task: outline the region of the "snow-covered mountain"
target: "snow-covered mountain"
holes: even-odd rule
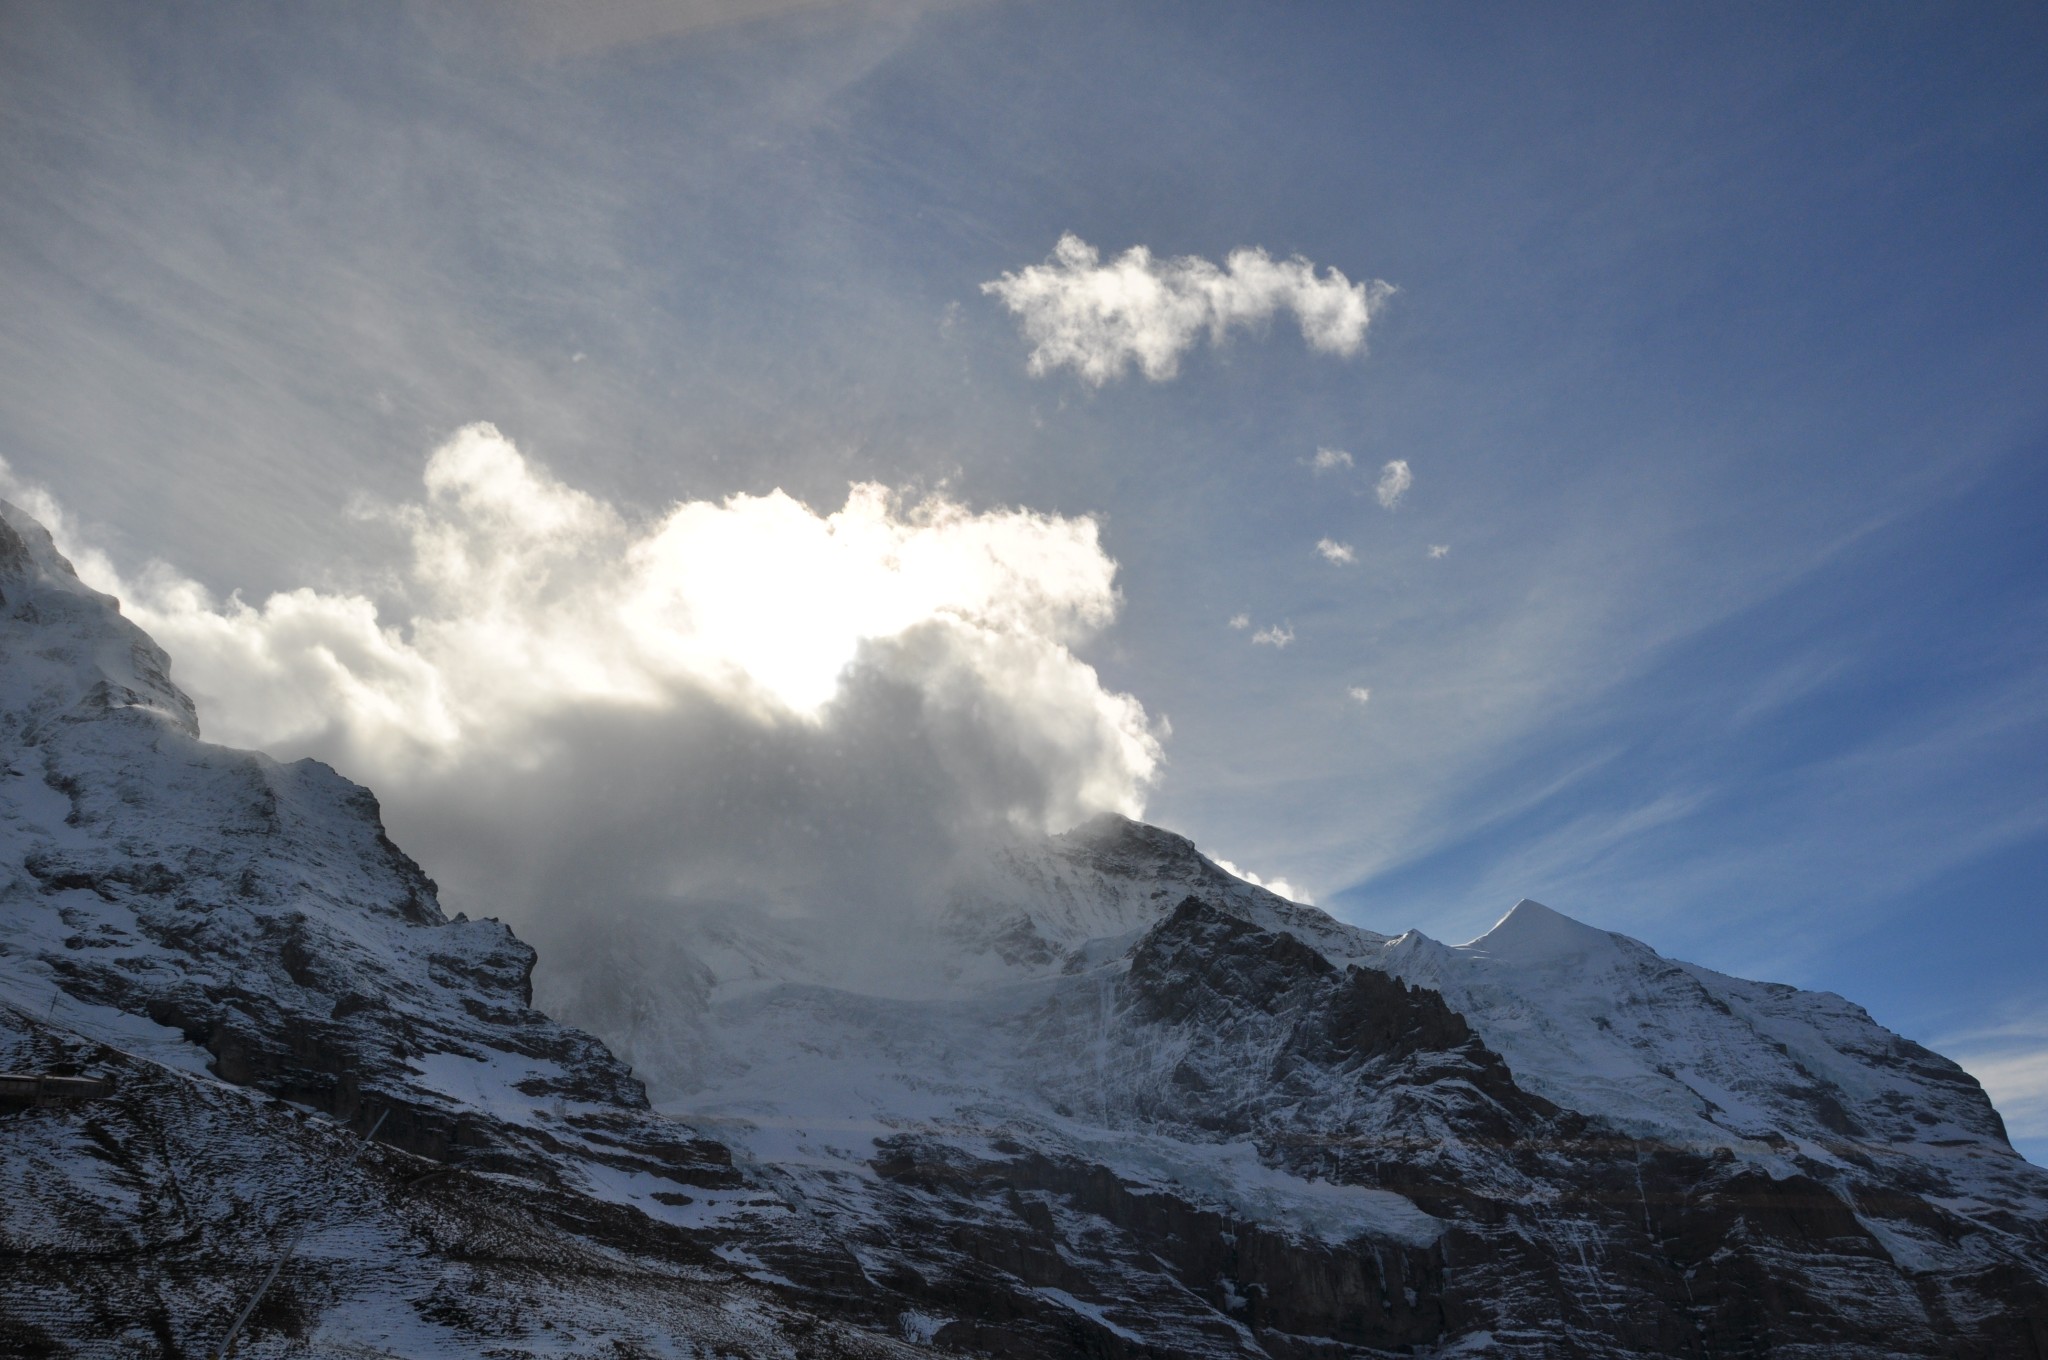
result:
[[[242,1340],[243,1355],[1523,1355],[2048,1356],[2048,1174],[2017,1157],[1976,1081],[1839,998],[1717,975],[1525,901],[1469,945],[1365,932],[1234,878],[1173,834],[1114,817],[1000,848],[962,867],[901,944],[916,967],[877,974],[784,918],[726,907],[633,917],[554,972],[555,1019],[530,1004],[534,953],[499,923],[445,918],[428,877],[385,837],[373,797],[330,770],[207,745],[161,651],[75,576],[31,518],[0,506],[0,1067],[112,1074],[113,1097],[0,1115],[0,1352],[30,1354],[207,1355],[266,1272],[289,1256]]]

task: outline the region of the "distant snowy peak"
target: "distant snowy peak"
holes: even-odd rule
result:
[[[1440,993],[1506,1061],[1523,1087],[1628,1134],[1702,1147],[1723,1147],[1780,1175],[1817,1162],[1845,1168],[1879,1147],[1887,1155],[1953,1165],[1964,1153],[2016,1161],[1998,1117],[1977,1082],[1954,1063],[1881,1027],[1863,1009],[1832,994],[1740,979],[1665,957],[1641,941],[1585,924],[1525,899],[1483,936],[1451,947],[1413,931],[1390,943],[1373,966]]]
[[[4,643],[7,664],[0,676],[0,720],[12,740],[51,719],[87,718],[115,711],[138,710],[156,715],[192,736],[199,735],[195,705],[170,679],[170,658],[140,629],[120,615],[117,601],[84,585],[43,526],[15,505],[0,499],[0,643]]]
[[[1460,948],[1481,956],[1512,963],[1530,963],[1568,959],[1585,959],[1616,951],[1616,937],[1556,911],[1531,899],[1523,899],[1486,933]]]

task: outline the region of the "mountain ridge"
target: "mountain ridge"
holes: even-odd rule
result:
[[[796,932],[738,909],[627,923],[567,1009],[596,1035],[533,1008],[534,951],[501,923],[445,916],[433,881],[386,835],[375,798],[330,769],[207,745],[160,649],[72,573],[39,524],[0,504],[0,1045],[10,1066],[68,1065],[119,1074],[109,1100],[5,1115],[7,1197],[0,1212],[0,1341],[25,1354],[200,1354],[287,1243],[301,1242],[243,1354],[659,1354],[668,1346],[756,1355],[2048,1355],[2048,1176],[2016,1155],[1975,1079],[1838,997],[1723,976],[1525,900],[1466,945],[1359,929],[1233,877],[1179,835],[1108,814],[1046,840],[1018,839],[963,867],[918,923],[931,975],[875,993]]]

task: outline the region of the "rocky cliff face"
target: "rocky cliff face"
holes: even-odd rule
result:
[[[313,760],[289,764],[200,742],[192,704],[172,683],[164,654],[71,573],[40,527],[9,507],[0,514],[0,636],[7,667],[0,688],[0,864],[10,909],[0,919],[4,975],[21,1001],[61,993],[66,1014],[101,1017],[172,1060],[357,1125],[384,1113],[383,1141],[441,1160],[541,1174],[560,1169],[540,1154],[565,1141],[588,1151],[646,1141],[650,1127],[642,1088],[601,1043],[530,1008],[533,952],[499,922],[445,919],[428,876],[385,836],[375,797]]]
[[[532,1008],[533,952],[496,922],[444,918],[431,880],[384,836],[373,797],[328,769],[208,746],[160,651],[74,576],[33,520],[0,505],[0,1067],[111,1073],[112,1098],[0,1114],[0,1352],[30,1354],[206,1355],[270,1264],[288,1254],[241,1354],[1312,1356],[1411,1354],[1654,1356],[2048,1356],[2048,1175],[2016,1157],[1976,1082],[1840,999],[1718,976],[1527,902],[1469,946],[1364,932],[1234,879],[1173,834],[1114,818],[999,851],[963,875],[924,929],[932,976],[883,996],[862,989],[772,920],[688,912],[659,940],[618,939],[591,956],[648,965],[575,1001],[605,1042]]]

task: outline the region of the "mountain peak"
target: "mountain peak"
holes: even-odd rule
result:
[[[1613,948],[1609,933],[1576,920],[1532,899],[1522,899],[1487,932],[1464,946],[1492,957],[1526,961],[1586,955],[1591,952]]]
[[[1083,821],[1055,838],[1069,843],[1104,850],[1130,852],[1141,850],[1178,857],[1199,855],[1199,851],[1188,837],[1112,812],[1101,812]]]
[[[139,628],[121,615],[118,601],[83,582],[40,521],[13,504],[0,499],[0,640],[11,660],[0,695],[0,714],[24,732],[50,719],[89,718],[126,710],[147,711],[196,736],[198,732],[195,705],[169,678],[170,658]]]

